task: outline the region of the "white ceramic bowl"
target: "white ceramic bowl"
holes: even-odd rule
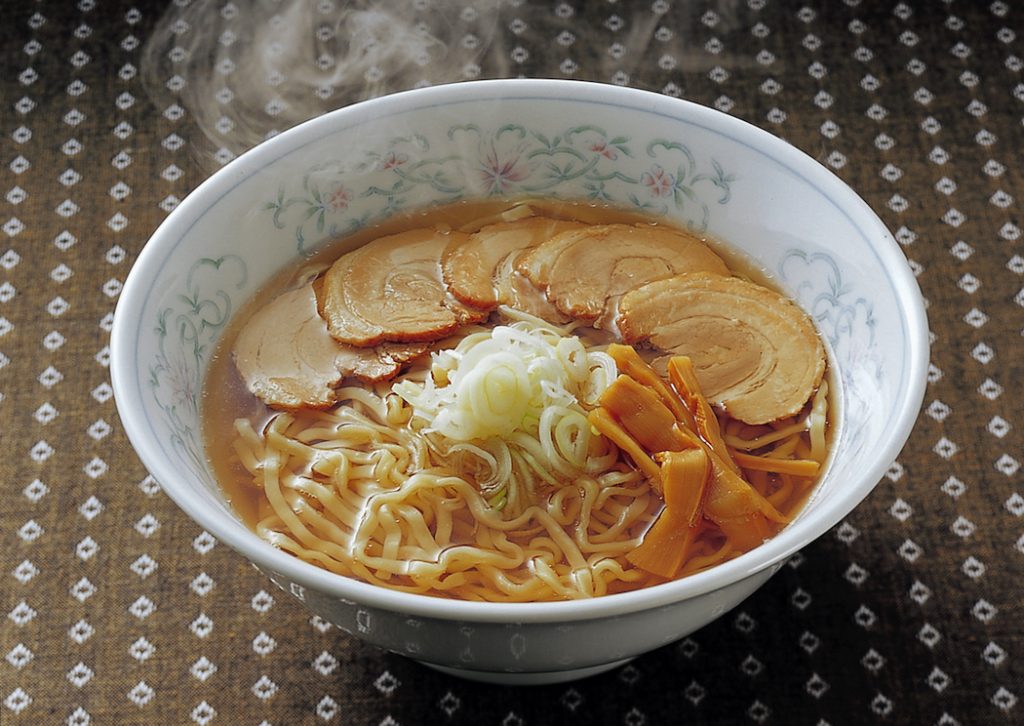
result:
[[[776,572],[786,558],[833,526],[873,489],[908,437],[923,396],[927,356],[927,326],[919,290],[900,250],[879,219],[855,193],[807,155],[745,122],[688,102],[619,87],[567,81],[509,80],[457,84],[408,92],[361,103],[307,122],[262,144],[213,175],[173,211],[147,244],[125,284],[116,313],[112,341],[112,376],[119,413],[139,457],[173,500],[208,531],[249,559],[277,585],[337,626],[372,643],[466,677],[510,683],[554,682],[593,674],[690,633],[737,605]],[[457,602],[391,591],[329,573],[273,548],[248,530],[226,504],[205,460],[200,432],[201,383],[209,356],[232,313],[272,275],[329,240],[403,209],[493,195],[594,199],[648,211],[725,241],[757,260],[816,319],[838,373],[840,420],[832,463],[810,502],[792,525],[764,545],[710,571],[644,590],[585,601],[519,604]]]

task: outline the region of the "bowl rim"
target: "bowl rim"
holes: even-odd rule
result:
[[[454,83],[397,93],[353,104],[304,122],[247,151],[202,182],[158,226],[138,256],[126,280],[116,307],[111,337],[111,376],[116,406],[127,436],[142,462],[172,500],[204,529],[261,568],[281,575],[304,588],[360,605],[418,617],[485,623],[550,623],[618,616],[670,605],[737,583],[782,561],[832,528],[871,492],[902,448],[916,420],[924,396],[929,344],[926,314],[918,285],[900,248],[878,216],[856,192],[810,156],[773,135],[745,121],[699,104],[647,91],[587,81],[548,79],[500,79]],[[141,314],[151,279],[163,264],[160,255],[177,243],[210,206],[208,200],[219,198],[265,166],[323,136],[388,115],[443,103],[524,98],[585,102],[631,108],[710,127],[798,173],[847,214],[870,243],[891,276],[897,301],[906,316],[904,350],[909,379],[894,407],[898,414],[889,424],[889,437],[873,463],[808,517],[801,517],[756,549],[696,575],[633,591],[580,600],[521,603],[474,602],[396,591],[329,572],[276,549],[229,516],[210,507],[187,487],[179,486],[177,469],[150,445],[133,359],[136,325],[129,325]]]

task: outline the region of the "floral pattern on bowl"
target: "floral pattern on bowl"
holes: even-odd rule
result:
[[[809,253],[803,250],[793,249],[784,256],[777,270],[778,278],[788,285],[793,296],[811,316],[819,332],[830,348],[832,357],[840,357],[857,365],[842,367],[843,405],[854,412],[850,420],[856,423],[845,434],[851,449],[859,446],[863,438],[864,427],[855,422],[867,421],[866,410],[875,397],[873,392],[884,383],[885,374],[876,339],[877,322],[872,301],[858,288],[844,282],[842,268],[832,255],[822,252]]]
[[[202,390],[202,376],[219,335],[240,303],[236,295],[245,289],[248,275],[245,261],[237,255],[226,255],[215,258],[202,257],[192,264],[186,276],[184,288],[171,300],[171,304],[157,311],[155,330],[158,348],[148,367],[149,384],[156,407],[161,412],[170,433],[168,439],[179,461],[200,476],[205,476],[204,468],[206,460],[199,431],[200,402]]]
[[[277,229],[291,229],[300,252],[310,252],[310,241],[346,235],[414,205],[451,203],[469,198],[545,196],[612,204],[660,216],[671,213],[699,234],[707,229],[713,206],[728,204],[736,177],[713,158],[700,159],[682,142],[658,137],[640,143],[625,133],[613,133],[595,125],[571,126],[551,135],[519,124],[505,124],[492,131],[469,124],[452,126],[433,137],[420,133],[391,138],[383,148],[364,151],[360,159],[327,161],[312,167],[293,189],[282,183],[275,197],[263,203]]]

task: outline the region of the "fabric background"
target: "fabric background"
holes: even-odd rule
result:
[[[0,30],[0,477],[0,721],[4,724],[499,724],[506,726],[552,723],[1011,724],[1024,719],[1024,512],[1020,386],[1024,371],[1024,246],[1021,239],[1021,150],[1024,145],[1024,9],[1011,2],[806,0],[507,3],[501,7],[489,54],[451,79],[500,75],[580,78],[632,85],[712,105],[775,133],[827,165],[867,200],[899,239],[927,299],[934,348],[925,404],[909,443],[870,497],[838,526],[792,559],[761,591],[707,628],[605,675],[566,685],[510,690],[456,680],[364,644],[318,620],[183,515],[139,464],[120,427],[108,381],[109,329],[120,286],[152,229],[212,168],[192,116],[174,101],[174,83],[150,101],[140,73],[143,44],[164,11],[183,13],[189,2],[5,2]],[[220,2],[223,17],[244,15],[249,3]],[[473,0],[454,5],[471,22]],[[408,5],[430,19],[429,2]]]

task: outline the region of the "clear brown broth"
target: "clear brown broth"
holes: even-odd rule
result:
[[[419,227],[447,225],[456,230],[481,221],[481,226],[499,221],[497,215],[522,201],[541,207],[543,215],[595,224],[649,224],[670,227],[695,237],[682,228],[637,212],[580,202],[505,200],[462,202],[399,215],[328,244],[302,263],[282,270],[257,292],[237,313],[214,350],[204,382],[201,412],[203,438],[207,458],[230,504],[250,529],[257,525],[262,491],[251,484],[251,477],[239,461],[232,445],[235,419],[248,418],[259,432],[275,412],[249,392],[233,364],[231,352],[236,337],[244,324],[257,309],[304,277],[309,270],[327,266],[343,254],[380,237]],[[741,252],[715,240],[698,236],[724,260],[733,273],[780,292],[779,287],[757,263]],[[785,514],[793,514],[801,508],[815,487],[809,487],[779,508]],[[829,449],[834,426],[828,426]],[[834,407],[837,396],[830,396],[830,406]],[[834,411],[829,411],[829,419],[834,420]]]

